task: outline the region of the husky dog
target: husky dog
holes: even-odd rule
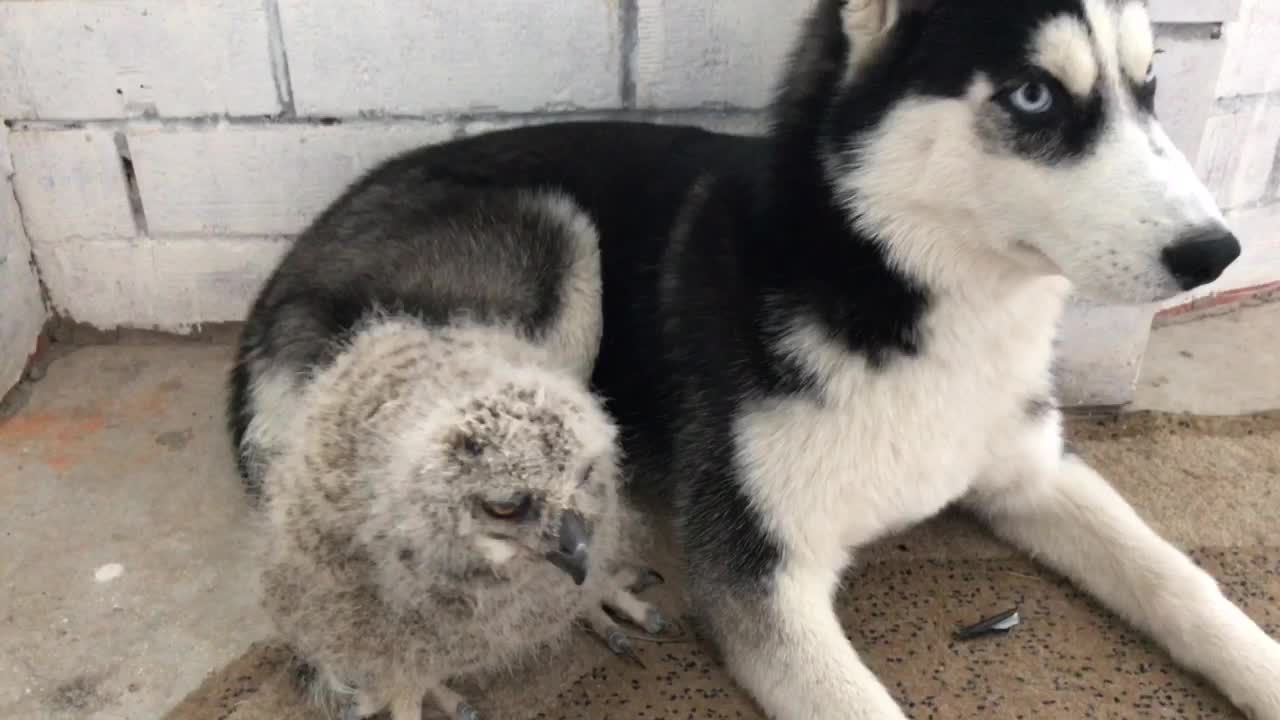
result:
[[[1050,375],[1055,325],[1071,286],[1100,299],[1141,303],[1160,300],[1212,281],[1239,255],[1239,246],[1208,193],[1154,118],[1153,33],[1140,0],[817,0],[782,81],[768,136],[742,139],[686,128],[620,124],[553,125],[497,133],[417,151],[373,172],[360,186],[411,201],[452,182],[491,192],[535,188],[566,194],[596,223],[602,244],[604,330],[593,380],[619,424],[634,484],[664,489],[671,498],[690,566],[691,595],[736,679],[776,718],[892,720],[905,715],[846,639],[831,603],[857,548],[958,504],[976,513],[1003,537],[1075,581],[1164,646],[1182,665],[1205,676],[1254,720],[1280,720],[1280,645],[1223,596],[1214,580],[1152,530],[1104,479],[1064,448]],[[371,256],[407,230],[393,217],[328,252]],[[288,405],[268,392],[244,395],[235,412],[252,424]],[[249,374],[248,388],[280,361],[266,348]],[[383,278],[358,274],[350,287],[378,288]],[[320,319],[340,328],[344,307],[326,309]],[[349,210],[340,202],[327,217],[338,224]]]

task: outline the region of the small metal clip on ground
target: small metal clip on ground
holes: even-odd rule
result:
[[[983,620],[973,625],[958,630],[955,635],[955,639],[959,641],[965,641],[988,635],[1008,632],[1021,623],[1020,615],[1017,608]]]

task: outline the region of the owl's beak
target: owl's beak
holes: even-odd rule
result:
[[[561,517],[559,539],[559,549],[546,553],[546,559],[571,576],[577,585],[582,585],[587,575],[589,556],[588,551],[590,536],[585,520],[579,513],[572,511],[565,511]]]

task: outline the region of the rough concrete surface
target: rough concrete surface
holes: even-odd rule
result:
[[[80,349],[54,362],[43,380],[31,387],[26,406],[0,424],[0,715],[5,718],[149,719],[158,717],[197,685],[211,668],[219,667],[268,631],[257,607],[255,574],[249,570],[246,515],[235,481],[223,428],[223,377],[230,353],[224,346],[107,346]]]
[[[54,361],[41,381],[23,389],[0,423],[0,718],[150,719],[160,717],[201,684],[207,674],[221,669],[271,632],[257,605],[246,506],[239,493],[222,424],[227,346],[208,344],[107,345],[77,349]],[[1155,330],[1138,397],[1144,407],[1224,413],[1280,407],[1280,305],[1271,305]],[[947,561],[976,562],[990,558],[977,553]]]
[[[1173,323],[1156,329],[1152,334],[1141,372],[1134,408],[1143,409],[1211,414],[1230,414],[1280,409],[1280,302],[1273,301],[1262,305],[1241,308],[1212,318]]]

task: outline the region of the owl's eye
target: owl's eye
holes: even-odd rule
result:
[[[514,497],[508,500],[500,501],[482,501],[481,505],[483,510],[491,517],[502,520],[515,521],[525,519],[530,513],[533,506],[532,497],[526,494]]]

